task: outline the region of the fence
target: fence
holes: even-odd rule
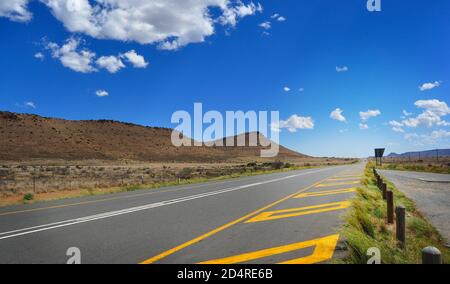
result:
[[[394,208],[394,195],[392,191],[388,189],[386,184],[378,173],[374,167],[373,172],[376,178],[376,182],[377,186],[382,193],[383,199],[386,200],[387,208],[387,224],[395,224],[396,228],[396,238],[401,248],[405,249],[407,245],[406,240],[406,209],[403,205],[399,205]],[[422,250],[422,264],[442,264],[442,254],[437,248],[429,246]]]

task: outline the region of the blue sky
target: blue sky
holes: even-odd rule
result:
[[[144,2],[165,3],[161,0],[133,1],[146,17],[137,19],[132,17],[116,18],[110,13],[105,24],[87,22],[80,11],[96,5],[96,1],[78,0],[30,1],[12,0],[17,6],[0,5],[1,66],[0,71],[0,109],[68,119],[112,119],[152,126],[175,127],[170,121],[172,113],[178,110],[193,111],[193,103],[202,101],[204,109],[221,111],[278,110],[287,128],[281,130],[281,144],[303,153],[318,156],[371,156],[374,147],[387,147],[387,153],[450,147],[449,99],[450,87],[450,2],[446,0],[423,1],[419,0],[404,1],[382,0],[382,12],[369,13],[366,8],[366,0],[266,1],[250,2],[191,0],[184,2],[190,7],[175,7],[160,8],[155,15],[153,8],[141,9]],[[206,15],[194,13],[208,6],[211,22],[205,21]],[[153,25],[156,21],[156,30],[139,30],[143,23]],[[107,0],[120,7],[126,0]],[[304,120],[314,121],[314,127],[306,126]],[[75,5],[74,9],[60,10],[68,5]],[[338,108],[344,112],[336,111],[333,120],[329,115]],[[186,21],[179,21],[185,14],[189,16]],[[104,55],[103,64],[96,61]],[[214,7],[204,3],[219,3]],[[225,9],[220,3],[228,4]]]

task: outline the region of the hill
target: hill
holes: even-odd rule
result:
[[[450,149],[436,149],[434,150],[419,151],[413,152],[408,152],[400,154],[395,153],[391,153],[386,157],[397,158],[403,157],[408,158],[408,157],[415,158],[425,158],[436,157],[437,155],[440,157],[450,157]]]
[[[91,120],[77,121],[43,117],[31,114],[21,114],[9,112],[0,112],[0,160],[11,161],[23,161],[37,159],[85,160],[89,159],[108,160],[131,160],[151,162],[220,162],[241,160],[258,159],[262,147],[176,147],[172,145],[171,140],[172,129],[153,127],[149,127],[109,120]],[[303,158],[307,156],[280,146],[279,156],[274,159],[289,160]],[[261,134],[258,139],[266,139]],[[245,138],[248,142],[248,132]]]

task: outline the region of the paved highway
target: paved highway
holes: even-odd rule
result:
[[[346,209],[359,181],[364,164],[286,172],[192,185],[140,191],[0,208],[0,263],[66,263],[69,258],[66,254],[68,249],[74,247],[81,250],[81,263],[281,263],[315,263],[328,261],[333,257],[339,237],[337,230],[342,221],[340,216]]]

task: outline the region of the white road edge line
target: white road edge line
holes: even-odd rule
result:
[[[271,183],[296,177],[304,175],[316,173],[332,169],[332,167],[315,171],[312,171],[270,180],[234,187],[215,191],[207,193],[198,194],[174,199],[131,208],[114,211],[73,219],[41,225],[0,233],[0,240],[2,240],[16,237],[35,233],[54,229],[78,224],[112,217],[131,213],[150,209],[197,199],[234,191],[248,188],[264,184]]]

